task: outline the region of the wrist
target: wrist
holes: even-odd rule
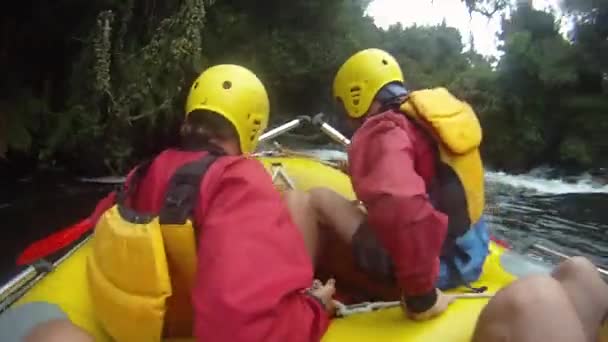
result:
[[[425,294],[414,296],[409,296],[404,298],[405,303],[408,311],[414,313],[421,313],[426,311],[432,308],[435,304],[439,295],[434,287],[431,291]]]

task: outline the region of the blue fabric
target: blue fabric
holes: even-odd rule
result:
[[[456,240],[456,245],[459,246],[466,255],[466,258],[458,257],[454,258],[454,263],[460,272],[464,281],[471,282],[478,280],[482,272],[484,263],[489,253],[489,246],[490,238],[486,223],[483,216],[477,223],[473,225],[469,231]],[[452,274],[451,270],[446,263],[445,257],[440,257],[440,271],[436,287],[443,290],[457,287],[461,285],[460,278],[456,275]]]
[[[18,306],[12,307],[0,315],[0,341],[5,342],[22,342],[27,335],[36,325],[55,319],[63,319],[67,320],[68,316],[62,311],[60,307],[52,303],[40,302],[32,302]]]

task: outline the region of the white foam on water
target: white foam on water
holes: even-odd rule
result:
[[[572,178],[572,182],[559,178],[555,178],[551,179],[529,174],[515,175],[508,174],[504,172],[500,172],[486,171],[486,181],[504,184],[518,188],[524,188],[534,190],[540,193],[553,194],[588,193],[608,193],[608,184],[601,184],[594,181],[590,175],[584,174],[578,177]]]
[[[549,178],[545,175],[551,171],[550,169],[541,167],[530,171],[528,174],[516,175],[512,175],[504,172],[486,171],[486,180],[490,182],[505,184],[513,187],[530,189],[540,193],[553,194],[588,193],[608,193],[608,184],[602,184],[593,180],[592,176],[588,174],[583,174],[577,177],[570,177],[566,180],[561,178]],[[325,160],[345,160],[347,156],[346,152],[334,150],[313,149],[305,151]]]

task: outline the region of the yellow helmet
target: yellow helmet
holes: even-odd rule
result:
[[[239,137],[241,152],[248,153],[255,150],[260,134],[267,128],[269,117],[269,100],[265,87],[255,74],[243,67],[235,65],[218,65],[205,70],[194,82],[190,90],[186,103],[186,115],[196,110],[206,110],[214,112],[226,118],[235,128]]]
[[[339,69],[334,80],[333,87],[333,94],[336,99],[342,102],[348,115],[353,118],[358,118],[363,116],[368,110],[371,105],[374,98],[380,89],[389,83],[398,81],[404,83],[403,75],[400,67],[394,57],[382,50],[378,49],[367,49],[359,52],[350,57]]]

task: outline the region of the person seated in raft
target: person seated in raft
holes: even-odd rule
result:
[[[313,280],[313,265],[308,238],[304,239],[297,223],[307,219],[296,213],[292,218],[289,208],[308,202],[305,194],[288,192],[284,199],[274,186],[270,175],[259,161],[245,155],[255,150],[259,136],[267,126],[269,118],[269,100],[264,85],[250,70],[235,65],[219,65],[207,69],[193,82],[187,99],[185,119],[181,128],[181,149],[166,149],[153,160],[128,198],[129,206],[138,212],[160,213],[161,226],[164,207],[170,199],[167,193],[175,174],[187,164],[191,166],[213,154],[217,156],[198,185],[192,219],[196,241],[180,241],[180,246],[171,246],[163,232],[164,246],[169,264],[169,276],[175,276],[171,267],[171,250],[184,250],[189,245],[196,246],[196,260],[186,260],[196,264],[194,285],[180,292],[191,299],[194,322],[181,333],[172,326],[176,321],[178,326],[188,320],[187,309],[181,308],[182,316],[172,317],[171,300],[179,294],[176,287],[169,298],[163,322],[159,324],[163,337],[179,337],[192,336],[192,328],[198,341],[319,341],[327,329],[334,309],[332,298],[335,290],[333,278],[323,284]],[[127,307],[113,315],[106,313],[116,309],[104,304],[112,300],[109,291],[97,284],[106,281],[98,274],[103,268],[101,264],[113,255],[96,256],[89,261],[89,283],[95,290],[92,297],[102,325],[116,339],[121,332],[117,327],[130,314]],[[104,252],[105,226],[113,224],[102,216],[96,227],[94,252]],[[141,323],[134,334],[141,334],[147,324]],[[137,170],[128,175],[127,184],[132,181]],[[145,315],[141,306],[133,317]],[[158,317],[153,311],[149,317]],[[118,290],[128,293],[128,288]]]
[[[484,175],[478,149],[481,139],[481,127],[471,107],[452,96],[443,88],[408,92],[405,87],[401,68],[390,53],[376,49],[367,49],[354,54],[339,69],[333,82],[333,93],[340,107],[356,130],[348,150],[348,170],[355,193],[366,211],[329,189],[312,189],[310,194],[323,226],[335,228],[336,240],[351,247],[340,260],[335,254],[327,259],[327,266],[340,286],[352,286],[367,291],[370,297],[386,300],[401,296],[410,317],[421,321],[443,313],[450,301],[440,290],[467,284],[478,279],[488,253],[489,233],[482,217],[484,202]],[[346,259],[351,260],[350,270]]]
[[[522,342],[550,341],[555,342],[608,342],[608,286],[590,261],[582,257],[573,257],[563,262],[555,268],[551,275],[535,275],[521,278],[499,291],[489,302],[479,316],[471,342],[517,341]]]

